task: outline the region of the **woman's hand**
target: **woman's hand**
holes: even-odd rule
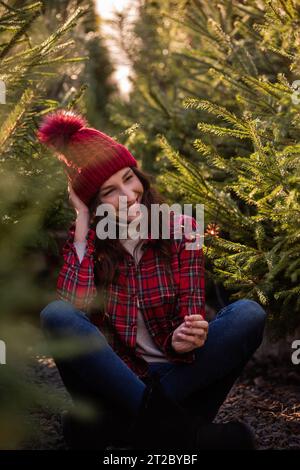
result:
[[[203,346],[206,340],[208,332],[208,322],[204,320],[201,315],[193,314],[185,317],[185,321],[176,328],[173,333],[172,340],[172,346],[174,350],[178,353],[183,353],[191,351],[196,348]]]
[[[90,218],[89,208],[82,202],[73,189],[70,180],[68,180],[68,184],[69,200],[75,210],[77,215],[76,220],[76,225],[74,237],[74,242],[82,242],[86,241],[86,237],[88,233]]]
[[[69,180],[68,184],[69,200],[72,205],[74,208],[77,214],[77,215],[82,213],[87,214],[89,214],[89,210],[87,206],[82,202],[74,191],[71,185],[71,183]]]

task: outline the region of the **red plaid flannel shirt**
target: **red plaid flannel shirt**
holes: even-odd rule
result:
[[[137,308],[141,309],[148,330],[155,343],[165,354],[168,361],[175,363],[192,363],[195,359],[195,352],[177,353],[172,347],[171,343],[173,331],[184,321],[185,314],[201,314],[205,319],[205,302],[204,257],[202,248],[190,250],[186,249],[186,244],[192,240],[186,232],[180,239],[172,238],[172,246],[171,275],[167,270],[165,264],[160,255],[153,247],[151,236],[145,241],[144,251],[138,265],[127,251],[124,259],[119,265],[119,276],[116,283],[110,283],[105,303],[105,310],[104,315],[96,312],[89,316],[91,320],[106,336],[110,345],[126,364],[140,377],[146,376],[148,372],[148,364],[136,350],[137,320]],[[80,264],[74,244],[75,221],[69,229],[68,237],[63,248],[63,254],[64,262],[59,273],[57,283],[57,295],[59,299],[69,301],[76,307],[88,313],[89,306],[97,296],[97,288],[95,284],[94,269],[95,240],[96,234],[94,229],[90,227],[87,236],[87,245],[84,257]],[[196,219],[183,215],[189,219],[193,231],[197,231]]]

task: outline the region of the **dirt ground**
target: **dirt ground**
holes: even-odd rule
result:
[[[257,449],[300,449],[300,380],[299,367],[285,365],[268,358],[264,361],[251,360],[236,383],[222,406],[216,419],[217,422],[225,422],[232,419],[239,419],[249,424],[255,433]],[[35,432],[19,449],[41,449],[45,450],[54,449],[67,449],[62,433],[61,418],[62,405],[59,412],[55,412],[45,404],[43,407],[34,407],[30,412],[30,419],[34,424]],[[52,359],[45,357],[36,357],[32,363],[29,373],[30,378],[34,383],[42,385],[49,384],[52,390],[56,390],[65,406],[71,403],[70,397],[61,380],[57,369]]]

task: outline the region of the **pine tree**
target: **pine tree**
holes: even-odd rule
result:
[[[133,13],[130,9],[117,16],[113,23],[119,46],[123,48],[124,54],[132,69],[131,79],[133,87],[128,100],[114,99],[109,106],[112,123],[124,134],[123,143],[128,146],[138,160],[145,171],[156,172],[161,171],[161,167],[169,167],[169,162],[159,152],[160,147],[156,137],[157,133],[162,132],[176,148],[186,151],[188,146],[193,151],[187,136],[191,135],[190,122],[186,117],[186,113],[181,106],[180,99],[184,97],[180,90],[184,73],[178,60],[172,57],[178,42],[182,41],[182,35],[179,27],[163,14],[163,10],[172,11],[178,2],[163,0],[159,2],[153,1],[138,1],[138,10],[136,20],[132,21]]]
[[[44,250],[50,252],[53,235],[49,230],[65,222],[67,210],[61,199],[66,187],[63,173],[53,156],[38,144],[35,134],[40,117],[61,105],[68,108],[74,106],[82,96],[83,88],[70,93],[66,87],[63,96],[49,98],[49,90],[61,76],[62,67],[66,77],[72,72],[73,66],[83,60],[74,50],[74,42],[70,35],[87,13],[86,7],[68,9],[65,20],[50,32],[46,31],[44,18],[45,6],[43,2],[0,2],[0,78],[4,87],[0,109],[0,144],[1,150],[0,173],[0,201],[1,227],[0,236],[1,278],[0,291],[1,303],[0,326],[0,339],[6,342],[7,356],[7,365],[1,365],[0,404],[0,418],[1,424],[0,449],[12,449],[17,447],[28,431],[28,415],[33,404],[44,403],[47,395],[47,406],[56,409],[61,403],[61,397],[55,394],[49,396],[42,388],[35,385],[27,375],[32,354],[46,352],[39,330],[39,312],[53,297],[55,282],[43,286],[39,281],[39,274],[49,268],[44,265],[45,259],[40,253]]]
[[[299,243],[300,232],[299,227],[299,106],[293,86],[299,66],[299,35],[295,25],[300,23],[300,10],[294,2],[244,2],[218,2],[221,20],[217,21],[203,15],[203,2],[189,2],[185,26],[191,29],[191,18],[201,24],[199,28],[208,39],[207,50],[200,49],[201,62],[210,64],[210,68],[206,71],[216,92],[216,100],[210,100],[188,96],[183,101],[183,108],[199,110],[200,121],[196,123],[199,135],[192,144],[199,153],[199,165],[191,162],[172,148],[165,137],[160,138],[163,150],[178,171],[166,173],[161,179],[171,191],[179,190],[189,202],[205,204],[205,216],[209,222],[205,235],[205,252],[212,265],[212,275],[231,291],[231,300],[246,297],[259,301],[269,313],[269,319],[277,335],[292,331],[300,324],[299,278],[300,274]],[[193,62],[199,55],[199,49],[188,49],[181,52]]]
[[[283,334],[299,325],[299,212],[298,95],[296,90],[299,65],[299,4],[293,0],[285,2],[218,0],[207,2],[200,0],[155,2],[144,0],[140,2],[140,14],[136,21],[132,41],[122,42],[132,45],[130,58],[133,66],[133,88],[129,102],[114,104],[115,120],[121,127],[131,129],[126,142],[142,161],[143,167],[157,174],[157,183],[170,202],[205,204],[207,286],[217,283],[225,286],[231,301],[246,296],[260,302],[269,313],[269,321],[276,334]]]

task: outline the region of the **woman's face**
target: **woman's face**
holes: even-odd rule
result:
[[[130,206],[133,206],[130,211],[131,216],[127,214],[127,219],[129,222],[137,217],[138,213],[137,213],[142,197],[144,190],[141,182],[130,167],[126,167],[113,174],[113,175],[104,182],[99,191],[99,197],[100,203],[108,203],[112,205],[116,212],[116,217],[122,219],[126,215],[119,212],[119,197],[121,196],[128,197],[125,201],[125,207],[127,207],[127,211]]]

